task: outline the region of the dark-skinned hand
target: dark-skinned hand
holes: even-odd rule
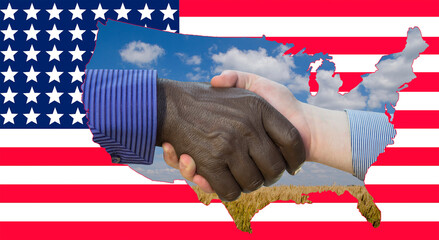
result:
[[[236,88],[214,88],[205,83],[180,82],[163,79],[157,79],[158,124],[156,146],[160,146],[165,142],[171,143],[174,147],[177,154],[189,154],[195,161],[197,168],[197,173],[205,178],[222,200],[231,201],[239,197],[242,192],[254,191],[263,185],[267,186],[272,184],[280,178],[285,169],[292,174],[296,171],[305,160],[305,148],[299,133],[291,123],[267,102],[257,95],[247,90]]]

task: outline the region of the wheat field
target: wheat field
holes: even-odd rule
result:
[[[315,192],[320,192],[331,191],[341,196],[346,191],[358,200],[357,207],[362,215],[375,227],[380,226],[381,213],[375,204],[372,197],[368,192],[364,186],[292,186],[294,185],[286,186],[263,187],[251,193],[243,193],[238,200],[231,202],[223,202],[239,230],[251,233],[250,221],[257,212],[272,202],[279,200],[286,201],[291,200],[298,204],[311,203],[307,194]],[[200,201],[206,205],[210,204],[212,199],[218,199],[217,194],[208,194],[204,192],[197,186],[192,187],[197,194]]]

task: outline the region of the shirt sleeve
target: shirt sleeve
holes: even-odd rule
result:
[[[393,143],[393,139],[395,136],[396,132],[393,126],[389,121],[387,116],[383,113],[352,110],[345,110],[347,113],[349,123],[351,139],[352,159],[354,174],[358,179],[363,180],[369,167],[376,161],[379,154],[383,152],[386,146]]]
[[[157,103],[156,88],[157,72],[154,70],[117,70],[91,69],[86,71],[86,79],[83,86],[83,98],[85,109],[87,113],[88,125],[93,135],[93,140],[106,150],[111,156],[114,163],[128,163],[151,164],[153,161],[155,147],[157,123]]]

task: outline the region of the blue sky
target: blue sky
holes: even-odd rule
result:
[[[327,108],[340,110],[349,109],[371,110],[383,112],[385,103],[394,105],[397,99],[396,89],[404,83],[412,80],[411,63],[417,54],[425,49],[419,29],[410,30],[407,44],[411,44],[403,52],[383,57],[377,65],[379,71],[365,76],[362,84],[344,96],[337,93],[342,80],[338,76],[332,77],[334,66],[329,55],[317,54],[311,55],[299,53],[293,56],[286,56],[282,54],[292,46],[286,46],[260,38],[223,38],[182,35],[141,27],[109,20],[106,25],[98,23],[99,30],[96,48],[90,62],[87,66],[88,69],[108,68],[119,69],[157,69],[159,77],[182,81],[194,81],[207,82],[215,75],[226,69],[233,69],[255,73],[281,83],[288,87],[300,101]],[[317,163],[306,163],[302,172],[295,176],[285,174],[277,184],[316,185],[327,185],[338,184],[347,185],[364,183],[349,174]],[[177,171],[168,167],[163,160],[161,148],[157,148],[154,163],[150,166],[133,165],[134,169],[152,179],[169,181],[182,178]],[[317,71],[317,81],[320,85],[319,92],[315,97],[310,95],[308,83],[309,71],[309,64],[321,58],[325,60]]]
[[[288,49],[281,44],[260,38],[221,38],[183,35],[170,33],[109,20],[106,25],[99,23],[98,26],[99,30],[97,44],[92,58],[87,68],[141,69],[148,68],[158,69],[159,77],[182,81],[210,81],[210,78],[220,73],[214,69],[221,69],[221,66],[226,64],[219,63],[212,60],[212,56],[220,53],[224,53],[233,48],[239,49],[244,54],[251,50],[255,51],[256,56],[266,57],[266,60],[276,60],[276,56]],[[137,43],[132,45],[134,51],[141,49],[147,51],[152,49],[140,45],[144,43],[150,46],[159,46],[164,52],[151,61],[143,58],[143,62],[135,59],[123,59],[121,55],[121,50],[126,49],[130,43]],[[313,56],[306,54],[300,54],[292,58],[288,56],[284,56],[285,59],[289,59],[294,63],[294,67],[288,70],[300,76],[306,77],[310,74],[307,71],[309,63],[319,59],[328,57],[321,54],[317,54]],[[200,57],[200,63],[184,61],[194,56]],[[308,96],[307,92],[302,92],[297,97],[304,102]],[[326,63],[321,68],[328,69],[334,66]],[[269,71],[265,71],[268,78],[272,78]],[[190,78],[191,73],[194,76],[198,74],[199,78],[194,77]],[[266,50],[266,54],[261,53],[261,49]],[[251,61],[247,64],[253,64]]]

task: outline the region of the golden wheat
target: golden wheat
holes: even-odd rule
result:
[[[380,225],[381,213],[373,201],[373,197],[369,194],[364,186],[292,186],[285,186],[263,187],[251,193],[243,194],[241,196],[238,200],[231,202],[223,202],[239,230],[251,233],[250,221],[257,212],[272,202],[279,200],[287,201],[291,200],[298,204],[311,203],[307,194],[315,192],[320,192],[331,191],[340,196],[347,191],[358,200],[357,207],[362,215],[366,218],[368,222],[372,223],[373,227],[377,227]],[[209,194],[205,193],[197,187],[192,187],[197,194],[200,201],[206,205],[210,204],[212,199],[218,199],[217,194]]]

